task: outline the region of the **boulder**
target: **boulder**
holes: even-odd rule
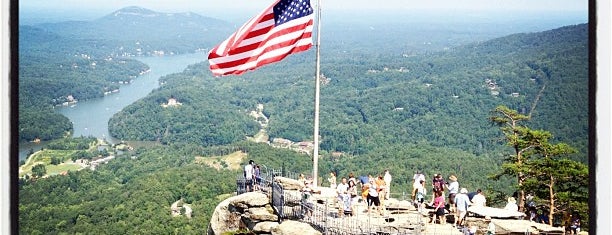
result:
[[[526,215],[525,214],[521,212],[491,207],[483,206],[472,206],[468,208],[468,212],[484,217],[486,216],[490,216],[492,218],[518,218],[523,217]]]
[[[274,214],[274,212],[271,208],[267,207],[254,207],[248,209],[248,218],[252,221],[278,221],[278,216]]]
[[[262,233],[269,233],[279,225],[279,223],[275,222],[266,221],[258,223],[252,228],[252,231],[259,234]]]
[[[278,183],[282,186],[284,190],[300,190],[306,186],[301,182],[297,180],[289,178],[277,176],[278,177],[274,177],[274,181]]]
[[[271,231],[272,235],[322,235],[322,233],[311,227],[309,224],[296,221],[287,220],[277,226]]]
[[[249,192],[247,193],[242,194],[229,198],[228,199],[230,204],[234,205],[234,206],[246,209],[246,208],[255,207],[262,207],[269,203],[269,200],[267,195],[259,192]]]
[[[241,218],[240,213],[236,212],[229,211],[230,203],[234,198],[228,198],[220,203],[215,209],[211,217],[209,227],[208,234],[221,234],[228,231],[236,231],[241,227],[241,223],[240,218]]]

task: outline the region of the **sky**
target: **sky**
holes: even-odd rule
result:
[[[87,20],[94,19],[110,13],[121,8],[129,6],[139,6],[160,12],[173,13],[190,11],[207,16],[223,19],[235,18],[234,14],[241,14],[250,12],[257,13],[272,3],[272,0],[138,0],[19,0],[20,12],[26,12],[45,13],[69,16],[78,12],[87,13],[77,16]],[[583,12],[588,13],[588,0],[430,0],[426,1],[420,0],[385,0],[381,1],[369,0],[322,0],[322,11],[350,10],[360,12],[370,12],[396,10],[443,10],[494,11],[538,11]],[[314,6],[316,0],[310,0]],[[25,16],[29,14],[20,13]]]

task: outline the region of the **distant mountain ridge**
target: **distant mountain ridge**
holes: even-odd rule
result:
[[[37,24],[35,26],[66,37],[81,39],[113,40],[118,44],[115,53],[122,56],[162,54],[175,54],[186,53],[209,48],[229,34],[234,29],[230,23],[217,19],[203,16],[192,12],[178,13],[163,13],[136,6],[130,6],[118,10],[92,21],[71,21]]]

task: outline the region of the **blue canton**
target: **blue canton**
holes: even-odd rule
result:
[[[292,20],[309,15],[313,13],[313,9],[310,5],[310,0],[281,0],[274,6],[273,10],[274,14],[275,26],[277,26]]]

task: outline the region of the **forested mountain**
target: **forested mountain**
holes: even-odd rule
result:
[[[588,68],[588,25],[581,24],[535,33],[515,34],[491,40],[451,47],[419,48],[415,44],[381,43],[378,49],[375,36],[365,33],[349,41],[338,36],[324,40],[322,51],[321,148],[320,177],[333,170],[343,176],[353,171],[356,175],[377,174],[388,168],[393,173],[396,197],[406,190],[414,170],[420,169],[430,177],[432,173],[456,174],[462,186],[472,190],[482,188],[491,204],[495,206],[516,190],[511,177],[492,180],[487,177],[499,171],[499,163],[513,151],[502,141],[503,133],[489,122],[490,113],[500,104],[533,116],[527,123],[531,128],[551,131],[556,137],[552,142],[563,141],[580,149],[572,158],[587,162]],[[270,124],[265,128],[271,138],[284,138],[296,141],[311,141],[314,97],[314,49],[288,58],[283,61],[240,76],[213,78],[206,63],[191,65],[183,72],[162,77],[160,88],[116,114],[109,122],[110,134],[124,140],[151,140],[156,146],[138,147],[93,170],[72,171],[65,175],[33,180],[21,180],[19,187],[19,229],[22,234],[99,232],[109,234],[170,234],[201,234],[205,229],[213,209],[223,198],[218,195],[235,191],[235,179],[240,170],[225,168],[217,170],[197,160],[221,156],[237,151],[267,167],[279,168],[284,165],[289,171],[310,173],[311,156],[244,140],[258,132],[260,125],[248,113],[261,104]],[[54,24],[42,27],[22,27],[25,44],[20,88],[20,103],[36,105],[42,97],[56,98],[67,95],[62,89],[92,84],[102,87],[143,68],[141,63],[115,58],[108,62],[93,52],[85,56],[70,50],[86,44],[111,54],[123,40],[135,42],[129,33],[124,39],[117,33],[112,40],[64,37],[54,33],[67,29]],[[156,17],[160,14],[137,8],[126,8],[98,20],[103,23],[121,16],[138,24],[144,16]],[[168,206],[181,198],[195,209],[192,218],[172,217]],[[97,35],[91,22],[71,22],[72,27],[83,35]],[[27,107],[20,110],[20,118],[39,119],[52,112],[51,108],[43,112],[27,113]],[[46,56],[40,52],[55,45],[68,45]],[[150,45],[150,50],[166,50],[142,39],[139,45]],[[65,85],[49,89],[43,88],[45,83]],[[40,51],[28,55],[28,50],[38,47]],[[176,100],[181,105],[168,105],[170,99]],[[93,78],[91,82],[79,83],[86,78]],[[96,59],[95,74],[91,63]],[[358,41],[368,45],[362,48]]]
[[[344,50],[341,45],[329,46],[332,56],[324,57],[322,67],[325,80],[322,89],[321,118],[321,148],[327,152],[340,151],[356,156],[390,148],[389,145],[424,145],[460,149],[476,155],[495,156],[504,155],[498,151],[504,148],[497,143],[499,132],[488,123],[487,117],[497,105],[503,104],[527,114],[532,113],[531,127],[548,129],[560,140],[565,141],[579,148],[580,152],[574,158],[586,161],[588,101],[588,71],[587,24],[581,24],[538,33],[517,34],[480,43],[471,44],[424,56],[380,55],[347,58],[334,52]],[[247,128],[249,121],[239,124],[201,122],[204,116],[246,117],[260,103],[264,105],[264,112],[270,119],[268,132],[272,138],[279,137],[295,141],[312,140],[313,84],[310,54],[306,54],[240,77],[211,78],[205,64],[194,65],[181,74],[171,75],[161,79],[167,83],[146,98],[115,115],[110,122],[111,133],[123,139],[152,140],[162,137],[173,142],[189,142],[195,140],[202,145],[212,145],[229,136],[253,135],[253,127]],[[172,96],[185,101],[183,106],[170,112],[159,105]],[[193,124],[213,126],[217,137],[204,139],[212,133],[188,131]],[[230,125],[237,129],[217,128]],[[145,133],[135,130],[151,130]],[[233,134],[219,134],[225,131]]]
[[[140,7],[126,7],[99,19],[91,21],[75,21],[39,24],[33,26],[23,25],[19,27],[19,94],[20,116],[19,139],[30,141],[36,138],[44,140],[60,138],[73,129],[68,119],[52,110],[53,106],[75,101],[102,97],[106,94],[118,91],[121,84],[127,84],[148,69],[146,65],[128,57],[140,55],[157,55],[193,52],[211,45],[213,41],[217,41],[231,29],[225,22],[191,13],[172,14],[154,12]]]
[[[112,51],[114,55],[128,56],[133,55],[149,55],[190,53],[201,48],[205,50],[231,32],[232,24],[216,19],[202,16],[191,12],[183,13],[162,13],[135,6],[131,6],[118,10],[98,19],[90,21],[72,21],[55,23],[37,24],[36,26],[59,34],[81,39],[94,39],[98,38],[113,41]]]

